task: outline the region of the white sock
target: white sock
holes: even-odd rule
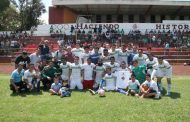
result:
[[[159,90],[162,91],[163,90],[162,85],[162,83],[160,81],[158,84],[157,82]]]
[[[168,84],[168,93],[172,92],[171,91],[172,85],[170,84]]]

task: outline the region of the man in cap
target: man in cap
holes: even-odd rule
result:
[[[26,70],[27,68],[27,64],[29,64],[31,62],[29,56],[28,56],[26,51],[23,51],[21,55],[17,57],[16,56],[15,63],[15,68],[17,68],[19,63],[21,62],[25,65],[23,65],[23,69]]]

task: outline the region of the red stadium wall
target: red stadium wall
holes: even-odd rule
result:
[[[60,6],[56,7],[49,7],[49,24],[56,24],[71,23],[75,23],[77,18],[77,15],[73,10],[63,6]]]

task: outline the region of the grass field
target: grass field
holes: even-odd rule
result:
[[[65,98],[61,98],[57,96],[50,96],[48,92],[43,92],[40,94],[33,94],[11,95],[11,91],[9,89],[9,75],[0,75],[0,122],[15,122],[19,121],[24,122],[30,121],[35,122],[63,122],[74,121],[81,122],[79,121],[88,122],[116,122],[120,121],[127,122],[146,121],[153,122],[190,122],[190,91],[189,87],[190,83],[190,77],[173,77],[173,91],[171,97],[167,97],[163,96],[161,100],[145,99],[140,99],[135,97],[127,96],[117,93],[111,93],[113,92],[106,93],[106,98],[100,98],[97,96],[93,96],[88,92],[73,92],[71,97]],[[164,85],[166,89],[166,82],[164,79]]]

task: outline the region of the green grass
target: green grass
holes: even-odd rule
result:
[[[57,96],[50,96],[48,92],[43,92],[40,94],[31,94],[11,96],[11,92],[9,89],[9,75],[0,75],[0,122],[14,122],[19,121],[24,122],[28,121],[37,122],[63,122],[74,121],[81,122],[79,121],[88,122],[116,122],[120,121],[127,122],[145,121],[154,122],[190,122],[190,89],[189,87],[190,77],[174,77],[172,81],[173,81],[173,91],[171,97],[163,97],[159,100],[147,99],[141,99],[129,96],[122,95],[118,93],[111,93],[113,92],[106,93],[106,98],[100,98],[97,96],[92,96],[87,92],[73,92],[71,97],[65,98],[61,98]],[[166,82],[167,81],[163,80],[164,85],[166,89]]]

